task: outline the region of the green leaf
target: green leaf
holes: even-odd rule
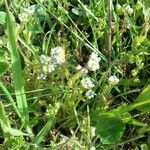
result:
[[[136,37],[135,38],[133,41],[133,47],[136,48],[142,44],[146,38],[147,37],[141,35]]]
[[[128,112],[124,114],[123,113],[122,121],[125,123],[131,124],[135,126],[145,126],[143,127],[147,126],[147,124],[139,121],[133,118],[133,116],[131,116]]]
[[[0,123],[2,127],[7,126],[5,127],[10,127],[10,122],[6,114],[5,113],[3,104],[0,102]],[[3,130],[5,129],[3,128],[2,128]]]
[[[141,150],[149,150],[148,145],[147,144],[143,144],[139,147],[141,147]]]
[[[49,19],[49,15],[47,14],[46,10],[39,5],[34,5],[32,6],[36,8],[36,16],[40,21],[47,20]]]
[[[15,136],[28,136],[30,135],[22,132],[22,131],[15,129],[6,127],[8,133],[10,133],[10,135]]]
[[[101,139],[101,142],[104,144],[113,144],[119,141],[123,134],[125,130],[125,124],[122,120],[112,113],[106,113],[101,115],[97,118],[97,120],[96,131],[99,135]]]
[[[5,53],[1,48],[0,50],[0,59],[2,60],[4,57]]]
[[[7,1],[5,1],[6,9],[6,21],[7,25],[8,43],[8,49],[10,50],[11,58],[12,77],[12,78],[14,85],[16,97],[18,109],[19,109],[21,116],[22,122],[27,128],[28,121],[29,123],[29,119],[28,108],[27,101],[24,88],[24,85],[22,73],[21,62],[18,49],[17,47],[16,38],[17,40],[16,33],[16,24],[15,19],[11,12],[9,10],[8,6]]]
[[[0,75],[5,73],[7,70],[9,66],[8,63],[4,62],[0,62]]]
[[[135,103],[141,103],[142,101],[143,105],[140,106],[136,109],[139,109],[141,111],[150,111],[150,85],[148,85],[140,94],[135,100]],[[144,103],[145,101],[145,105]]]
[[[42,29],[38,22],[34,22],[36,23],[30,24],[28,26],[28,30],[35,34],[41,33],[42,31]]]
[[[143,10],[145,21],[148,22],[150,21],[150,14],[149,16],[150,12],[150,1],[148,0],[144,0],[144,9]]]
[[[73,8],[71,11],[78,16],[80,15],[80,11],[79,8]]]
[[[5,19],[6,13],[2,11],[0,11],[0,24],[4,25],[5,23]]]
[[[21,118],[21,115],[18,109],[14,100],[7,89],[6,89],[5,85],[2,84],[4,83],[0,82],[0,88],[3,90],[7,97],[12,106],[16,112],[19,117]]]
[[[48,121],[45,125],[35,137],[34,136],[33,143],[36,144],[40,144],[42,140],[43,140],[47,133],[48,133],[55,122],[55,117],[52,117],[51,119],[50,117]]]
[[[150,8],[150,1],[148,0],[144,0],[144,3],[146,8]]]

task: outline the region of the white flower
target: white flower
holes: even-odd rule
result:
[[[20,13],[19,15],[19,19],[21,22],[25,22],[29,20],[28,19],[34,12],[34,10],[29,8],[25,8],[24,11],[25,12]]]
[[[66,61],[58,56],[53,56],[55,57],[51,57],[51,63],[57,65],[57,64],[61,64],[65,62]]]
[[[96,150],[95,146],[92,145],[90,148],[90,150]]]
[[[125,4],[124,6],[123,4],[124,10],[125,10],[127,14],[131,14],[135,11],[130,7],[130,5]]]
[[[86,73],[88,73],[88,69],[87,68],[83,68],[82,70],[81,68],[81,72]]]
[[[63,50],[63,48],[58,46],[56,47],[51,49],[51,55],[54,56],[59,55]]]
[[[79,70],[84,73],[88,73],[88,69],[86,68],[84,68],[80,65],[79,64],[76,68],[76,70]]]
[[[40,63],[44,65],[48,65],[51,64],[51,57],[46,56],[42,54],[43,55],[39,56]]]
[[[88,64],[88,67],[90,71],[95,71],[99,69],[100,68],[99,64],[95,63],[90,61]]]
[[[26,22],[28,19],[28,14],[26,13],[20,13],[22,14],[18,14],[20,15],[18,16],[20,21],[22,22]]]
[[[46,73],[47,73],[48,69],[48,66],[47,65],[43,65],[42,68],[43,72]]]
[[[94,137],[95,136],[96,128],[95,127],[91,127],[91,136]]]
[[[42,70],[44,73],[45,74],[50,73],[54,71],[56,69],[57,65],[59,65],[65,62],[65,51],[60,47],[55,47],[57,48],[53,48],[51,51],[51,57],[43,55],[43,54],[40,56],[39,57],[40,62],[42,66]]]
[[[46,73],[50,73],[55,70],[56,65],[52,63],[52,58],[44,55],[42,54],[39,58],[40,61],[42,65],[42,70],[46,75]]]
[[[57,64],[61,64],[65,62],[65,52],[63,48],[58,46],[56,47],[51,49],[51,55],[52,63]]]
[[[99,58],[97,53],[93,52],[90,56],[89,60],[87,64],[88,69],[91,71],[95,71],[99,69],[100,68],[99,63],[101,59]]]
[[[49,64],[51,65],[48,65],[47,71],[50,73],[54,71],[55,70],[55,66],[53,64]]]
[[[33,14],[35,10],[31,7],[27,8],[26,8],[23,10],[29,14]]]
[[[85,93],[85,96],[89,99],[95,98],[94,97],[96,94],[93,92],[95,91],[89,90]]]
[[[80,65],[79,64],[76,68],[76,70],[81,70],[83,67]]]
[[[47,61],[47,57],[46,56],[42,54],[43,55],[39,56],[39,59],[42,64],[43,64]]]
[[[45,80],[46,79],[46,75],[43,73],[42,73],[38,75],[37,78],[38,80],[42,79]]]
[[[81,82],[82,86],[86,89],[91,89],[95,87],[95,86],[89,77],[86,77],[82,79]]]
[[[116,76],[110,76],[108,79],[108,80],[110,83],[116,85],[114,84],[118,84],[119,80]]]

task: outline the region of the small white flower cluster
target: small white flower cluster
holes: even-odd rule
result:
[[[117,12],[121,14],[126,13],[130,15],[134,12],[133,8],[130,7],[130,5],[125,4],[122,6],[119,4],[117,4],[116,7]]]
[[[32,9],[26,8],[25,7],[24,12],[20,13],[19,16],[19,20],[22,22],[27,22],[29,18],[34,12],[34,10]]]
[[[47,72],[49,73],[55,70],[55,68],[54,64],[53,64],[51,59],[53,58],[46,56],[42,54],[39,58],[40,61],[42,65],[42,69],[44,73],[48,73]]]
[[[108,79],[108,81],[111,83],[109,84],[115,85],[119,83],[119,79],[115,76],[110,76]]]
[[[85,77],[83,78],[82,78],[81,82],[82,86],[86,89],[91,89],[95,87],[95,86],[89,77]]]
[[[89,99],[95,98],[93,97],[96,95],[93,90],[88,90],[85,94],[85,96]]]
[[[36,78],[39,79],[45,79],[48,72],[49,73],[50,73],[54,71],[58,65],[60,65],[65,62],[64,49],[61,47],[56,47],[52,49],[51,50],[51,54],[50,58],[49,56],[46,56],[42,54],[39,58],[40,62],[42,65],[42,73]]]
[[[42,73],[38,75],[37,78],[38,80],[42,79],[45,80],[46,78],[46,74]]]
[[[88,73],[88,69],[91,71],[95,71],[99,69],[100,68],[99,63],[101,59],[99,56],[98,58],[98,54],[94,52],[93,51],[89,58],[89,61],[87,63],[87,68],[83,67],[80,65],[79,64],[76,68],[76,70],[79,70],[84,73]]]
[[[95,94],[96,95],[93,90],[92,90],[95,86],[89,77],[85,77],[83,78],[82,78],[81,82],[82,86],[86,89],[88,89],[88,90],[85,94],[85,96],[89,99],[94,98]]]
[[[52,49],[51,50],[51,57],[52,63],[58,65],[56,64],[61,64],[65,62],[65,53],[63,52],[65,52],[63,48],[58,46]]]
[[[100,68],[99,63],[101,59],[102,58],[98,57],[98,54],[94,52],[92,52],[92,54],[90,56],[89,60],[87,64],[88,69],[91,71],[95,71],[99,69]]]
[[[78,70],[84,73],[88,73],[88,69],[83,67],[80,65],[79,64],[76,68],[76,70]]]
[[[92,52],[89,58],[89,61],[87,63],[87,68],[83,68],[82,66],[78,65],[76,68],[76,69],[82,71],[80,72],[88,73],[88,70],[93,71],[95,71],[99,69],[100,67],[99,63],[101,59],[98,55],[97,53],[93,52]],[[95,86],[91,79],[89,77],[85,77],[83,78],[82,78],[81,82],[82,86],[86,89],[88,89],[88,91],[86,91],[85,96],[89,99],[95,98],[93,97],[96,95],[93,90],[92,90]]]

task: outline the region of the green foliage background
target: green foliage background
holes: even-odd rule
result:
[[[149,78],[150,60],[150,4],[149,0],[119,0],[113,1],[112,8],[112,33],[111,56],[108,50],[108,43],[109,29],[108,24],[109,20],[108,11],[108,5],[109,1],[103,0],[65,0],[61,1],[57,0],[19,0],[5,1],[1,0],[0,3],[0,101],[0,143],[1,149],[12,149],[16,150],[23,149],[32,149],[36,150],[41,149],[56,149],[91,150],[114,149],[118,150],[123,149],[139,149],[146,150],[150,149],[150,143],[149,139],[150,125],[149,113],[150,109],[150,83]],[[58,66],[54,72],[47,74],[45,80],[39,80],[37,79],[42,67],[39,58],[40,55],[50,56],[51,49],[58,46],[62,47],[65,51],[65,63]],[[76,68],[79,64],[83,67],[87,67],[87,63],[92,52],[97,52],[101,59],[100,64],[100,69],[94,72],[90,71],[86,74],[81,71],[77,71]],[[95,85],[94,89],[95,97],[89,100],[85,95],[86,90],[82,86],[80,82],[82,78],[87,76],[90,77]],[[117,76],[119,79],[119,83],[115,85],[108,81],[110,76]],[[108,57],[111,57],[111,62],[109,63]]]

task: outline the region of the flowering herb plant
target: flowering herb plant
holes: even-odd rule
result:
[[[117,0],[119,1],[105,0],[66,0],[62,1],[56,0],[5,0],[0,2],[0,106],[0,149],[21,150],[21,149],[32,150],[108,150],[115,150],[137,149],[146,150],[150,149],[149,142],[150,122],[149,118],[150,104],[149,65],[150,33],[150,4],[149,0]]]

